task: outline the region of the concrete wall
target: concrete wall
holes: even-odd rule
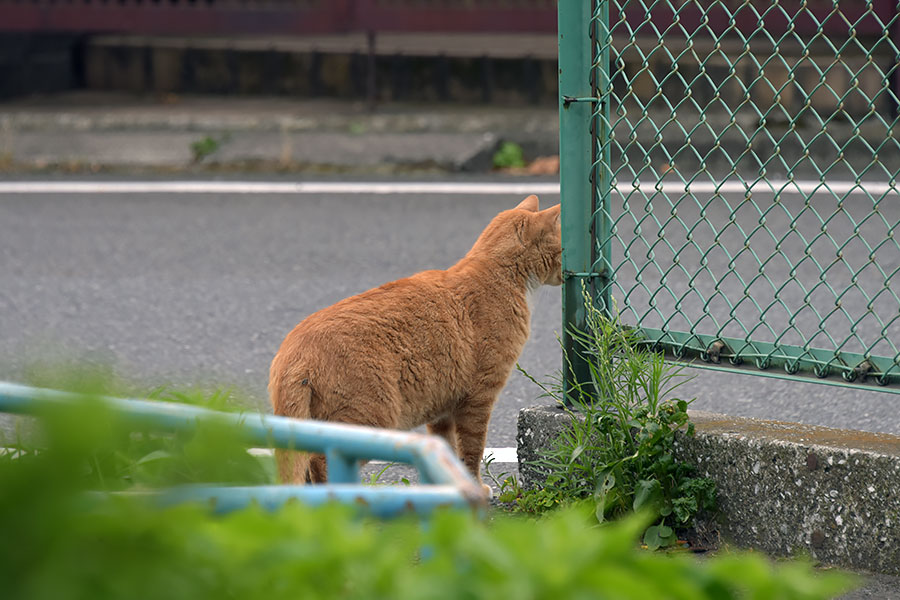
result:
[[[733,417],[694,411],[690,414],[697,431],[693,438],[680,431],[677,440],[677,458],[697,465],[701,473],[717,483],[719,508],[716,520],[722,539],[743,547],[757,548],[773,555],[788,556],[804,553],[826,564],[900,575],[900,437],[887,435]],[[519,415],[518,434],[520,472],[526,486],[539,486],[545,476],[529,464],[572,419],[557,407],[525,408]]]

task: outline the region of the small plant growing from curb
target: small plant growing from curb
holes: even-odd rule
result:
[[[715,502],[715,483],[697,475],[695,466],[674,460],[675,432],[684,427],[690,436],[694,433],[687,411],[690,401],[673,397],[673,393],[687,378],[679,367],[666,363],[662,354],[651,351],[636,334],[623,327],[616,318],[608,318],[586,297],[587,330],[572,333],[589,362],[590,381],[577,383],[565,393],[561,377],[545,386],[520,369],[526,376],[543,389],[545,395],[558,401],[572,416],[572,426],[559,436],[534,465],[549,474],[542,489],[525,491],[509,489],[519,494],[514,499],[518,510],[536,514],[581,499],[593,503],[595,518],[600,522],[638,512],[651,515],[651,523],[642,534],[643,542],[648,548],[655,549],[676,544],[676,529],[688,527],[699,512],[713,510]]]
[[[500,147],[493,156],[493,166],[496,169],[513,168],[521,168],[525,166],[524,154],[521,145],[508,141],[502,143]]]
[[[210,136],[204,136],[204,137],[191,143],[190,147],[194,163],[199,163],[220,149],[222,141]]]

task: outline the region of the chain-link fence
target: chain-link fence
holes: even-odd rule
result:
[[[716,368],[755,367],[769,374],[810,375],[846,385],[877,385],[900,393],[900,215],[897,68],[900,57],[899,4],[885,1],[757,0],[559,0],[560,102],[565,283],[564,310],[567,327],[583,327],[582,286],[586,283],[600,306],[618,312],[624,324],[638,326],[648,340],[680,359]],[[574,342],[567,334],[563,342],[571,352]]]

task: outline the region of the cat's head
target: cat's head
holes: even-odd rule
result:
[[[524,270],[529,279],[536,279],[540,284],[553,285],[562,285],[561,254],[560,204],[544,210],[539,210],[539,201],[537,196],[531,195],[514,208],[500,213],[488,226],[479,238],[469,255],[489,256],[500,264],[515,265],[517,269]]]
[[[530,195],[519,204],[513,211],[524,216],[523,226],[517,227],[517,234],[529,253],[534,255],[533,273],[544,285],[562,285],[561,252],[561,204],[539,211],[539,198],[535,195]]]

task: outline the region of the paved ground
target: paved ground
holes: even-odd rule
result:
[[[73,355],[113,361],[119,373],[147,381],[212,382],[240,386],[263,406],[268,364],[284,335],[303,317],[346,296],[423,269],[444,268],[460,258],[493,215],[519,201],[519,195],[379,195],[359,194],[243,195],[221,194],[57,194],[3,195],[0,199],[0,312],[0,377],[18,377],[36,356]],[[696,398],[696,408],[734,414],[900,434],[900,419],[889,394],[697,370],[681,394]],[[556,342],[560,316],[559,289],[545,288],[538,296],[531,339],[520,361],[524,369],[541,379],[559,369],[560,355]],[[518,409],[536,402],[540,390],[516,373],[503,394],[490,428],[489,447],[515,446],[515,420]],[[547,205],[558,200],[553,195],[543,197]]]

